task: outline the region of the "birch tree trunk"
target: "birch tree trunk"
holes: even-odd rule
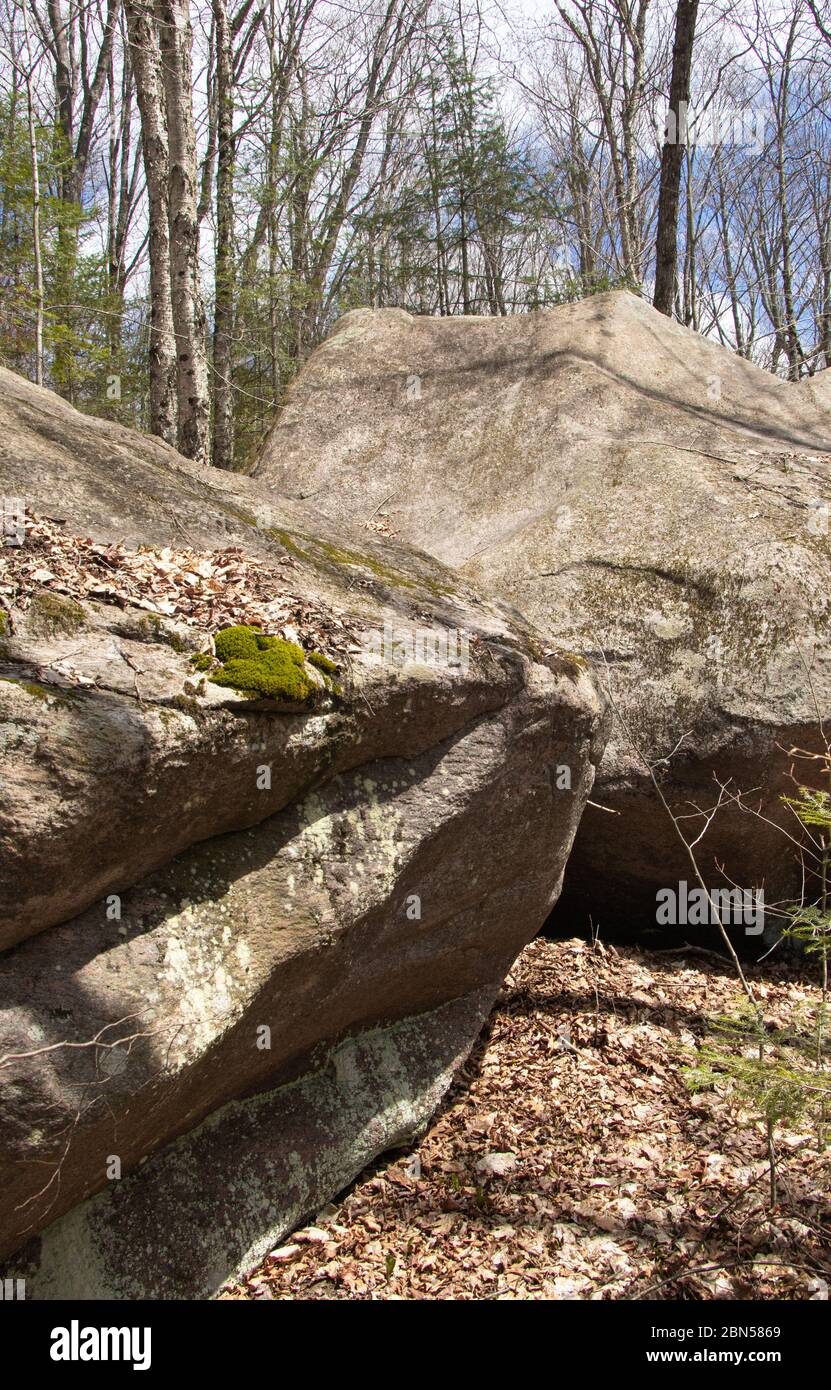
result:
[[[209,462],[209,415],[208,372],[205,348],[205,313],[201,293],[198,259],[196,144],[193,111],[191,55],[192,36],[188,0],[158,0],[159,39],[169,155],[169,185],[170,266],[173,325],[176,337],[178,425],[178,447],[184,455],[199,462]]]
[[[149,375],[150,431],[174,446],[177,442],[176,345],[172,308],[168,192],[169,158],[162,89],[160,54],[151,0],[126,0],[126,12],[137,103],[141,119],[142,147],[148,200],[150,308]]]
[[[225,0],[213,0],[216,53],[216,115],[217,149],[215,287],[213,350],[214,381],[212,394],[213,406],[213,464],[221,468],[232,468],[234,459],[234,419],[232,377],[232,352],[235,278],[233,237],[234,143],[233,127],[234,111],[232,45]]]

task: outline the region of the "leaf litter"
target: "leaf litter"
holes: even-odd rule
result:
[[[738,1114],[728,1092],[690,1095],[682,1074],[712,1015],[727,1012],[740,1001],[734,976],[715,959],[539,937],[518,958],[476,1047],[423,1140],[405,1154],[388,1155],[242,1280],[228,1282],[219,1297],[230,1299],[492,1299],[825,1300],[831,1280],[831,1149],[818,1153],[814,1134],[784,1132],[779,1141],[780,1203],[769,1210],[762,1128]],[[784,1021],[819,992],[791,966],[769,962],[753,969],[769,1018]]]
[[[355,623],[336,605],[319,603],[297,591],[297,563],[289,554],[263,563],[236,546],[210,551],[147,547],[131,548],[120,542],[104,543],[68,534],[60,521],[25,510],[25,545],[0,548],[0,604],[26,610],[36,592],[43,589],[76,601],[92,600],[138,609],[209,632],[233,624],[255,624],[271,630],[288,627],[295,641],[299,636],[306,644],[342,652],[355,642]]]

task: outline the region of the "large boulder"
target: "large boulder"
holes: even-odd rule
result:
[[[766,819],[781,820],[780,794],[792,789],[790,748],[820,749],[819,719],[831,715],[829,512],[831,501],[831,371],[797,386],[777,379],[737,355],[662,316],[632,294],[619,291],[537,314],[507,318],[417,318],[396,309],[347,314],[302,371],[272,431],[255,475],[279,497],[315,496],[328,517],[341,522],[371,518],[517,606],[555,644],[591,654],[619,715],[570,862],[563,899],[603,929],[655,922],[656,891],[692,874],[688,858],[653,789],[646,764],[658,761],[664,792],[690,839],[705,831],[696,851],[709,884],[765,888],[769,900],[795,890],[800,878],[791,843]],[[704,813],[723,801],[708,828]]]
[[[320,525],[303,507],[265,501],[254,482],[197,469],[160,445],[81,417],[46,392],[3,374],[3,494],[22,494],[30,510],[25,544],[0,550],[0,744],[0,1254],[6,1276],[26,1276],[28,1296],[205,1297],[348,1183],[370,1159],[423,1128],[476,1036],[509,964],[550,912],[603,742],[604,707],[581,660],[542,645],[523,620],[426,556],[377,538],[370,529]],[[233,670],[214,655],[215,632],[230,625],[246,629],[233,640],[277,639],[262,649],[293,661],[285,688],[217,683]]]

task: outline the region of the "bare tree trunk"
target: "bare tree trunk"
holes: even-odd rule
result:
[[[374,124],[403,56],[417,31],[425,10],[425,0],[420,0],[412,7],[400,0],[387,0],[382,20],[378,26],[369,56],[362,110],[356,124],[355,141],[319,241],[319,248],[312,262],[307,282],[307,307],[303,319],[303,339],[301,351],[313,342],[324,298],[326,279],[331,267],[339,236],[347,216],[350,199],[361,175]]]
[[[820,234],[819,243],[819,252],[821,272],[821,300],[819,318],[819,348],[824,368],[831,368],[831,223],[827,220]]]
[[[168,194],[169,158],[162,89],[160,55],[151,0],[127,0],[126,11],[137,102],[141,118],[142,146],[148,199],[150,306],[149,377],[149,424],[151,432],[174,446],[177,440],[176,361],[176,343],[172,310]]]
[[[216,28],[215,19],[212,13],[209,47],[209,59],[206,77],[206,87],[207,115],[208,121],[206,147],[201,169],[199,198],[197,208],[197,221],[200,228],[212,205],[212,189],[216,159],[216,144],[217,140],[216,119],[217,110],[216,95],[216,75],[214,70],[216,49]]]
[[[580,127],[577,111],[571,111],[570,131],[573,154],[567,168],[566,176],[573,203],[575,224],[578,242],[580,277],[580,286],[583,293],[589,293],[593,290],[597,273],[597,254],[592,223],[589,168],[582,144]]]
[[[468,315],[473,312],[473,308],[470,294],[469,251],[467,204],[466,190],[462,179],[459,190],[459,210],[462,293],[462,313]]]
[[[582,0],[576,6],[582,25],[560,0],[554,0],[566,26],[583,50],[587,71],[598,105],[606,139],[611,167],[620,244],[620,261],[623,277],[640,284],[642,272],[642,257],[637,211],[638,192],[635,123],[643,99],[644,37],[647,14],[651,0],[639,0],[636,5],[614,0],[610,8],[610,26],[597,27],[592,5]],[[608,44],[610,30],[616,30],[621,37],[621,53],[605,72],[601,44]],[[620,112],[615,111],[616,85],[621,87]],[[630,62],[632,74],[630,79],[626,74]]]
[[[232,468],[234,459],[234,422],[232,376],[232,348],[235,286],[233,232],[234,147],[233,124],[234,111],[232,47],[225,0],[213,0],[216,53],[217,202],[216,211],[215,295],[213,349],[213,464],[221,468]]]
[[[686,145],[684,126],[684,113],[689,102],[691,69],[698,5],[698,0],[678,0],[676,12],[674,49],[666,133],[662,151],[657,230],[655,287],[653,301],[654,307],[667,316],[672,316],[675,296],[677,255],[677,229],[681,175]]]
[[[178,418],[178,447],[184,455],[200,462],[209,461],[209,417],[208,372],[205,345],[205,313],[201,294],[198,259],[198,232],[196,190],[196,147],[193,110],[191,55],[192,36],[188,0],[157,0],[162,83],[165,97],[169,159],[169,188],[170,261],[173,322],[176,338]]]
[[[696,331],[700,331],[699,294],[699,279],[697,263],[697,253],[698,245],[696,233],[694,196],[689,178],[686,193],[686,224],[684,294],[682,307],[676,278],[676,314],[683,323]]]
[[[109,194],[107,252],[108,287],[117,308],[109,314],[106,333],[110,352],[116,358],[123,349],[123,331],[124,295],[128,273],[127,255],[131,222],[139,194],[142,149],[140,140],[133,144],[132,135],[133,100],[135,87],[127,40],[124,47],[119,97],[117,93],[118,85],[112,59],[108,80],[110,96]]]
[[[63,12],[58,0],[47,0],[48,30],[41,20],[41,33],[46,36],[55,66],[55,86],[58,126],[64,142],[65,171],[60,180],[60,198],[67,212],[59,222],[57,239],[58,251],[55,291],[59,315],[71,322],[73,291],[78,257],[79,229],[83,192],[93,139],[96,115],[105,86],[112,51],[115,23],[119,0],[108,0],[101,43],[94,67],[88,50],[86,24],[73,5]],[[56,346],[54,361],[55,385],[70,401],[74,397],[73,358],[69,342],[61,339]]]
[[[40,223],[40,186],[37,139],[34,113],[33,90],[34,74],[28,12],[25,1],[22,6],[27,66],[25,76],[29,143],[32,175],[32,225],[36,304],[35,353],[36,384],[43,385],[43,341],[44,291]]]
[[[781,57],[781,66],[778,78],[778,91],[774,92],[770,76],[768,78],[776,119],[776,186],[780,235],[779,258],[781,273],[783,318],[782,329],[783,348],[788,362],[788,375],[791,380],[799,381],[804,360],[797,323],[798,316],[795,301],[791,217],[791,203],[792,191],[789,187],[786,165],[787,159],[786,143],[789,120],[789,97],[793,56],[797,35],[796,10],[790,22],[788,35]]]
[[[741,305],[738,292],[732,252],[729,220],[720,152],[717,147],[714,155],[717,178],[717,204],[719,216],[718,223],[723,259],[725,280],[730,300],[736,351],[743,356],[747,356]]]
[[[789,199],[785,165],[785,143],[784,132],[780,132],[777,142],[777,182],[779,198],[781,238],[781,264],[785,329],[785,349],[788,361],[788,375],[791,380],[796,381],[800,379],[802,365],[804,358],[799,336],[794,298]]]
[[[643,246],[642,219],[639,213],[640,193],[640,180],[636,134],[636,122],[643,102],[645,85],[644,79],[646,32],[646,22],[651,0],[641,0],[638,5],[618,4],[621,28],[628,40],[631,53],[631,80],[629,76],[629,64],[623,60],[623,99],[621,116],[623,153],[626,173],[626,211],[631,261],[631,267],[627,273],[639,286],[643,278]]]

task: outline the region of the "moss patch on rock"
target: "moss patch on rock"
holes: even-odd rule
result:
[[[204,710],[197,699],[186,693],[182,693],[171,698],[169,702],[169,706],[196,719],[203,719],[205,714]]]
[[[53,701],[60,705],[69,705],[76,696],[74,691],[63,689],[48,688],[35,682],[17,679],[12,677],[0,677],[0,684],[12,686],[23,691],[32,698],[44,701]]]
[[[221,629],[215,636],[214,643],[217,658],[224,663],[234,659],[243,659],[256,660],[260,652],[268,649],[276,639],[268,636],[255,627],[247,625],[235,625]]]
[[[160,615],[152,613],[142,618],[138,624],[139,636],[148,638],[153,641],[162,642],[178,653],[182,653],[188,650],[188,644],[181,634],[166,624]]]
[[[334,675],[338,669],[336,663],[322,653],[318,652],[311,652],[307,658],[308,662],[313,665],[323,673],[330,676]]]
[[[210,677],[213,684],[233,688],[249,698],[257,697],[272,699],[280,703],[311,706],[319,694],[319,687],[305,671],[305,653],[298,644],[264,634],[254,627],[239,625],[220,630],[215,639],[216,655],[223,664],[221,669]]]
[[[28,628],[33,635],[44,636],[53,636],[57,634],[72,635],[86,624],[86,613],[82,606],[75,601],[49,592],[40,592],[32,598],[28,613]]]
[[[307,654],[306,659],[312,665],[321,673],[325,689],[339,698],[343,697],[343,687],[336,678],[339,669],[338,665],[323,653],[315,651]]]
[[[364,569],[390,589],[402,588],[411,591],[426,591],[437,597],[454,596],[457,587],[429,575],[417,574],[410,575],[383,563],[374,556],[343,547],[299,532],[294,534],[279,528],[266,528],[268,534],[274,537],[290,555],[319,567],[333,564],[337,568],[346,567]],[[303,541],[304,545],[299,544],[298,537]]]

